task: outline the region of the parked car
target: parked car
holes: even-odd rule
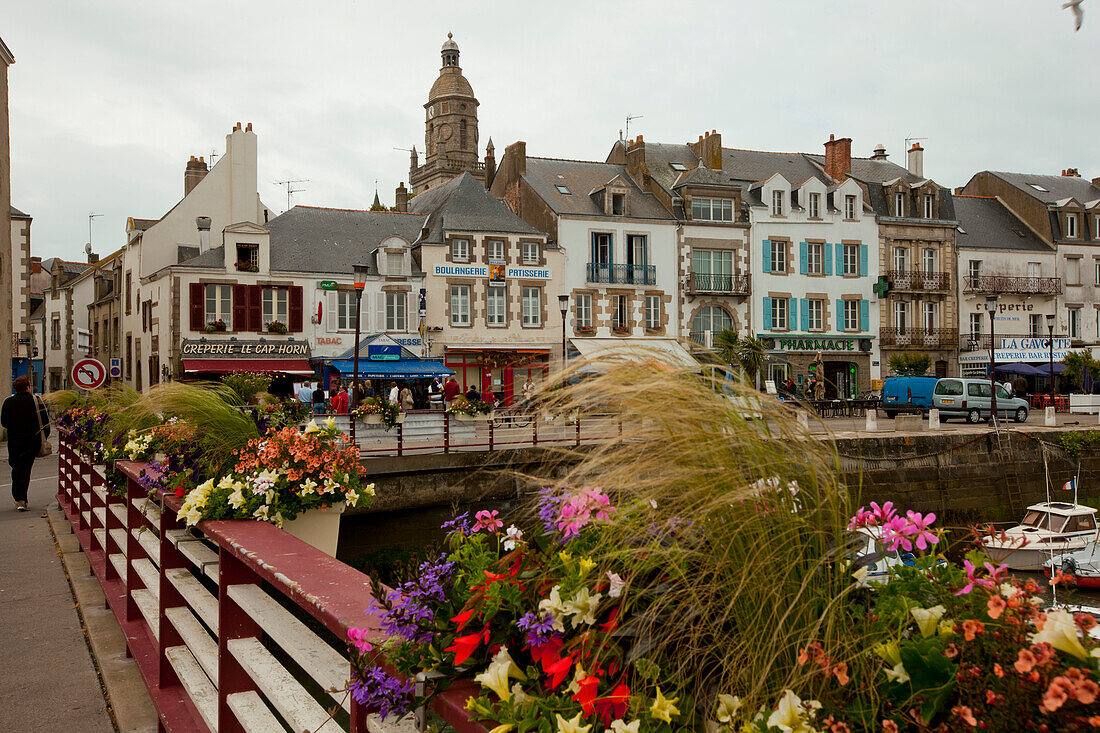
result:
[[[888,418],[894,418],[898,412],[913,412],[926,413],[933,405],[933,392],[939,380],[935,377],[913,376],[915,377],[888,377],[883,383],[882,388],[881,405]]]
[[[933,406],[939,410],[941,418],[963,417],[970,423],[978,423],[991,417],[991,393],[989,380],[979,379],[943,378],[936,383],[933,396]],[[1011,419],[1017,422],[1026,422],[1029,412],[1029,406],[1025,400],[1011,396],[999,383],[996,387],[996,397],[998,417],[1002,419]]]

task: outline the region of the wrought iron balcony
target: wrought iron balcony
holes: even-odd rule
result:
[[[887,346],[921,348],[954,348],[957,336],[957,332],[953,329],[947,328],[880,328],[880,342],[882,346]]]
[[[961,333],[959,336],[959,349],[962,351],[988,351],[991,346],[991,338],[989,334],[983,334]]]
[[[592,283],[632,284],[637,285],[656,285],[655,265],[615,264],[595,263],[589,262],[587,266],[587,282]]]
[[[1062,293],[1062,278],[1044,277],[1010,276],[991,275],[965,276],[964,283],[964,291],[977,293],[1018,294],[1032,294],[1055,295]]]
[[[891,287],[895,290],[912,291],[949,291],[952,286],[951,272],[927,272],[912,270],[889,270],[888,275]]]
[[[711,293],[737,295],[749,295],[751,291],[751,276],[747,274],[732,275],[728,274],[712,274],[694,273],[687,280],[687,289],[689,293]]]

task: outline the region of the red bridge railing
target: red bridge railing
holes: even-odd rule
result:
[[[311,731],[377,732],[390,728],[344,693],[351,672],[346,653],[347,630],[352,627],[379,629],[378,619],[363,615],[372,599],[368,577],[271,524],[253,521],[207,521],[190,530],[175,518],[181,501],[170,494],[150,495],[139,481],[151,468],[144,463],[115,463],[126,485],[112,488],[105,467],[92,465],[77,443],[62,431],[60,439],[58,499],[126,638],[128,653],[135,659],[159,715],[161,731]],[[432,708],[460,733],[484,733],[485,727],[469,720],[463,706],[471,687],[457,685],[433,699]]]

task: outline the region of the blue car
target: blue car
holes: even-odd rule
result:
[[[914,412],[923,414],[933,407],[933,393],[938,381],[937,377],[889,377],[883,382],[881,407],[889,418],[893,418],[900,412]]]

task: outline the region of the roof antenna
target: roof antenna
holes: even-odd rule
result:
[[[642,115],[632,115],[628,113],[626,116],[626,128],[625,126],[626,137],[629,141],[629,127],[631,120],[635,119],[639,119],[645,117]]]
[[[290,180],[278,181],[274,182],[275,185],[286,186],[287,190],[287,210],[291,209],[291,195],[305,190],[304,188],[294,188],[293,185],[299,183],[309,182],[309,179],[292,179]]]
[[[215,162],[215,158],[221,156],[216,153],[213,148],[210,155],[210,167],[213,168]]]
[[[905,138],[905,143],[904,148],[906,152],[910,149],[910,143],[914,141],[918,141],[930,139],[926,137],[916,137],[910,136]]]

